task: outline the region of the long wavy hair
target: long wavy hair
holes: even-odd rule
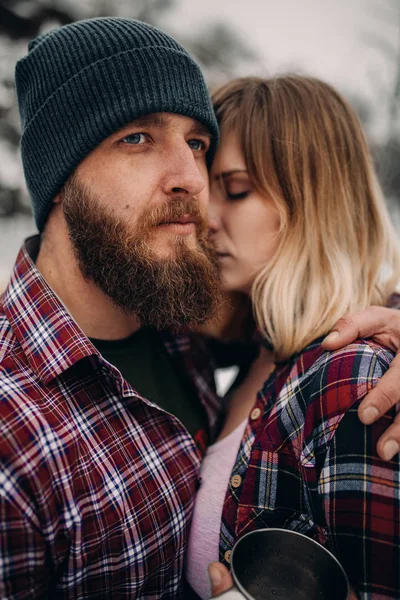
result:
[[[251,183],[258,192],[275,203],[280,215],[280,232],[278,246],[273,256],[257,275],[251,293],[257,326],[273,346],[277,356],[282,359],[299,351],[316,338],[327,333],[339,318],[350,311],[360,310],[370,305],[385,305],[400,278],[400,255],[396,237],[375,172],[370,152],[358,117],[349,105],[330,85],[310,77],[291,75],[267,79],[252,77],[236,79],[218,89],[213,96],[214,107],[222,132],[234,131],[240,141]]]

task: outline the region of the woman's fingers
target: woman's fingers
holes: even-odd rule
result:
[[[396,417],[394,421],[388,429],[383,433],[378,442],[377,447],[377,451],[380,457],[384,460],[390,461],[400,450],[400,412]]]
[[[223,564],[218,562],[214,562],[209,565],[208,569],[210,581],[211,582],[212,598],[230,589],[233,585],[233,580],[229,571]]]
[[[362,422],[367,425],[373,423],[384,414],[398,402],[400,401],[400,353],[392,361],[388,370],[378,382],[376,386],[367,394],[361,403],[358,410],[359,417]]]
[[[364,424],[368,425],[374,422],[400,401],[400,353],[393,360],[388,370],[375,387],[365,396],[358,409],[358,414],[360,419]],[[394,421],[382,435],[379,439],[377,446],[377,454],[384,460],[390,460],[400,451],[400,414],[398,414]]]
[[[334,326],[331,332],[324,340],[322,344],[325,349],[332,350],[339,349],[359,338],[366,338],[371,337],[396,353],[400,347],[400,310],[373,306],[362,311],[349,314],[339,320]]]

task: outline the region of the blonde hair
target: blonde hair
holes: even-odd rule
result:
[[[253,309],[258,326],[272,345],[278,357],[283,359],[299,351],[315,339],[327,333],[339,318],[350,311],[360,310],[372,304],[385,305],[400,276],[400,255],[396,238],[376,175],[364,133],[356,114],[340,95],[324,82],[305,76],[282,76],[270,79],[239,78],[222,87],[213,94],[214,106],[222,131],[236,131],[242,147],[250,180],[257,191],[274,202],[280,214],[280,232],[278,246],[273,256],[257,276],[252,289]]]

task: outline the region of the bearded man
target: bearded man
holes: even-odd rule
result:
[[[218,130],[206,85],[195,61],[174,39],[147,24],[127,19],[99,18],[64,26],[34,40],[15,71],[22,126],[21,151],[27,183],[40,236],[30,238],[21,249],[0,309],[0,348],[2,416],[1,462],[0,594],[1,598],[174,598],[179,595],[184,552],[201,461],[193,437],[202,445],[215,426],[217,402],[208,373],[202,374],[188,335],[160,336],[158,329],[175,330],[206,322],[218,302],[218,277],[205,219],[208,196],[207,164],[216,149]]]

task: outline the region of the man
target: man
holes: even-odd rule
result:
[[[150,25],[127,19],[105,18],[77,22],[43,35],[30,44],[28,55],[17,64],[16,81],[22,124],[21,152],[36,221],[41,236],[29,239],[20,251],[9,285],[1,301],[0,324],[1,464],[0,487],[0,521],[1,598],[176,598],[180,592],[183,557],[201,460],[189,432],[203,445],[216,424],[217,402],[207,370],[201,374],[187,335],[162,340],[153,328],[175,330],[206,321],[218,301],[218,280],[205,218],[208,195],[207,164],[214,152],[219,134],[207,89],[198,65],[176,41]],[[187,367],[185,377],[177,362]]]

